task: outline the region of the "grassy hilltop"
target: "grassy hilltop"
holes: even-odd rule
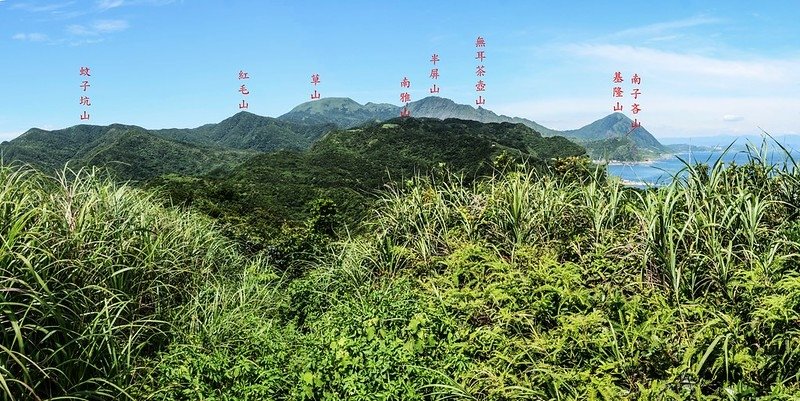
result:
[[[243,399],[328,400],[418,399],[531,400],[640,399],[646,400],[745,399],[787,400],[800,398],[800,278],[798,274],[800,174],[793,166],[771,167],[753,153],[749,164],[732,168],[689,166],[690,175],[662,188],[639,192],[587,174],[563,176],[565,164],[555,164],[550,172],[514,168],[488,178],[466,182],[455,176],[415,179],[382,192],[362,226],[364,235],[340,236],[315,257],[299,257],[290,273],[257,254],[246,254],[208,218],[162,205],[149,192],[117,184],[94,172],[68,173],[52,178],[26,168],[0,166],[0,259],[2,294],[0,393],[4,399]],[[311,227],[321,216],[309,216]]]

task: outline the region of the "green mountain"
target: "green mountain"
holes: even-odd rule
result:
[[[393,118],[398,117],[403,107],[383,103],[379,104],[369,103],[362,105],[349,98],[324,98],[319,100],[306,102],[296,107],[289,112],[279,117],[280,120],[299,123],[314,124],[332,123],[342,128],[350,128],[366,123],[383,121]],[[468,105],[458,104],[449,99],[435,96],[431,96],[409,103],[408,107],[412,117],[421,117],[443,119],[452,118],[476,121],[486,123],[497,123],[506,122],[523,124],[546,136],[557,136],[561,133],[538,124],[533,121],[522,118],[498,115],[491,111],[480,107],[475,108]]]
[[[88,125],[79,125],[64,129],[51,131],[34,128],[29,130],[13,140],[4,142],[0,146],[0,153],[5,162],[18,161],[36,166],[48,170],[54,170],[60,168],[88,146],[103,136],[110,130],[123,130],[141,128],[116,124],[108,127]]]
[[[166,177],[155,184],[167,190],[175,203],[191,203],[212,216],[231,222],[245,222],[263,236],[284,222],[304,219],[311,203],[318,199],[332,199],[339,209],[346,211],[346,221],[355,221],[369,208],[372,195],[391,181],[400,182],[420,172],[424,174],[434,169],[444,167],[453,172],[461,172],[469,179],[493,172],[495,160],[527,160],[534,165],[543,165],[551,158],[583,155],[584,149],[562,137],[544,137],[523,124],[501,123],[483,123],[459,119],[395,118],[382,123],[375,123],[352,129],[334,131],[326,135],[305,152],[285,151],[261,154],[251,158],[239,166],[228,177],[187,179],[182,177]]]
[[[280,120],[305,124],[322,124],[331,123],[343,128],[351,128],[365,123],[383,121],[399,116],[403,107],[385,103],[368,103],[363,105],[349,98],[326,98],[303,103],[278,118]],[[408,107],[412,117],[424,117],[441,119],[454,118],[462,120],[470,120],[485,123],[506,123],[523,124],[546,136],[556,136],[562,133],[523,118],[498,115],[491,111],[480,107],[476,108],[463,104],[459,104],[449,99],[436,96],[431,96],[409,103]]]
[[[525,125],[545,136],[564,136],[560,132],[543,126],[531,120],[517,117],[511,117],[503,115],[499,115],[487,109],[481,107],[475,108],[468,105],[458,104],[451,100],[446,98],[430,96],[409,104],[409,109],[413,117],[426,117],[442,119],[450,118],[454,118],[477,121],[487,123],[499,123],[506,122]]]
[[[430,96],[407,104],[412,117],[419,117],[443,119],[452,118],[489,123],[500,123],[505,122],[521,124],[529,127],[545,136],[563,136],[587,147],[588,152],[595,158],[607,158],[609,153],[622,158],[616,160],[639,160],[651,158],[670,152],[670,149],[664,146],[643,127],[631,131],[631,120],[623,114],[615,113],[575,130],[559,131],[548,128],[528,119],[499,115],[489,110],[456,103],[446,98]],[[362,105],[348,98],[328,98],[304,103],[278,118],[283,121],[310,124],[335,124],[340,127],[349,128],[371,122],[381,121],[399,116],[402,107],[388,104],[370,104]],[[609,141],[610,139],[629,137],[631,141],[621,140]]]
[[[298,124],[309,124],[313,125],[334,124],[341,128],[349,128],[370,122],[377,122],[386,120],[399,116],[400,107],[389,104],[381,104],[369,103],[362,105],[349,98],[324,98],[319,100],[302,103],[277,119]]]
[[[153,134],[163,138],[201,145],[253,151],[266,152],[282,149],[307,149],[313,142],[326,133],[335,128],[332,123],[310,124],[299,122],[294,122],[256,115],[248,112],[241,112],[217,124],[210,124],[192,129],[175,129],[153,130]]]
[[[629,137],[621,136],[623,137],[612,137],[595,141],[585,142],[581,144],[587,149],[587,153],[595,160],[610,161],[640,161],[653,159],[658,157],[662,154],[638,147],[634,141]]]
[[[208,147],[168,140],[141,129],[134,129],[115,132],[111,132],[92,146],[79,152],[71,161],[78,166],[106,166],[122,180],[145,181],[166,174],[196,175],[203,174],[222,168],[231,168],[254,154],[254,152]]]
[[[122,180],[146,180],[162,174],[173,173],[191,175],[204,174],[221,167],[231,167],[252,156],[254,152],[198,145],[166,139],[140,127],[115,124],[110,126],[80,125],[60,130],[48,131],[34,128],[13,140],[0,144],[0,152],[5,162],[15,161],[32,165],[46,172],[58,170],[68,163],[74,168],[85,166],[106,166]]]
[[[313,142],[326,133],[335,128],[332,124],[313,125],[283,121],[246,112],[241,112],[217,124],[210,124],[191,129],[168,129],[148,131],[140,127],[116,124],[109,126],[80,125],[61,130],[49,131],[33,128],[19,137],[0,145],[0,151],[5,161],[18,161],[30,164],[47,171],[57,170],[69,162],[76,167],[83,166],[108,165],[121,179],[146,180],[162,174],[200,175],[222,167],[230,167],[257,153],[286,149],[300,150],[309,148]]]
[[[590,156],[596,159],[631,160],[640,160],[647,159],[671,152],[669,148],[663,145],[643,127],[631,129],[632,120],[621,113],[614,113],[575,130],[562,131],[564,136],[576,142],[585,146]]]

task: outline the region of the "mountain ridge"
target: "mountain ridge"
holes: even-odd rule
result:
[[[346,109],[347,115],[339,119],[343,122],[340,128],[351,128],[358,125],[376,120],[381,121],[399,116],[400,112],[404,106],[398,106],[386,103],[379,103],[367,102],[364,106],[350,98],[332,97],[302,103],[286,113],[276,118],[283,120],[299,122],[312,121],[324,121],[326,111]],[[440,119],[453,118],[489,123],[507,122],[524,124],[546,136],[554,136],[559,135],[559,131],[545,127],[533,121],[524,118],[499,115],[487,109],[481,107],[475,108],[471,106],[457,103],[450,99],[436,96],[429,96],[422,99],[411,102],[407,106],[413,117],[436,118]],[[327,117],[334,121],[337,117]]]
[[[672,153],[671,149],[661,143],[648,131],[642,126],[634,129],[632,125],[633,121],[623,113],[613,113],[607,116],[592,122],[578,129],[561,131],[564,136],[584,146],[591,157],[596,160],[613,160],[632,161],[652,159],[668,153]]]
[[[277,118],[262,116],[242,111],[217,123],[205,124],[195,128],[175,128],[148,130],[135,125],[113,124],[107,126],[79,125],[59,130],[49,131],[37,128],[32,128],[13,140],[0,144],[4,157],[31,163],[53,169],[85,154],[105,140],[103,136],[121,130],[146,131],[159,138],[180,143],[190,153],[197,151],[196,146],[211,152],[231,150],[246,152],[270,152],[283,149],[290,150],[308,149],[326,134],[338,128],[346,129],[392,119],[399,116],[401,107],[386,103],[369,102],[363,105],[349,98],[325,98],[303,103]],[[499,115],[488,109],[459,104],[448,98],[430,96],[407,104],[414,118],[433,118],[442,120],[452,118],[488,123],[503,123],[522,124],[545,136],[563,136],[586,147],[590,156],[597,159],[606,157],[610,153],[633,159],[642,159],[669,152],[669,148],[665,147],[643,127],[630,131],[630,119],[623,114],[614,113],[574,130],[557,131],[524,118]],[[151,139],[143,142],[151,146],[157,142]],[[161,144],[174,150],[173,145]],[[628,137],[628,140],[609,140]]]
[[[309,126],[282,121],[245,112],[240,112],[216,124],[206,124],[196,128],[149,130],[135,125],[115,124],[104,126],[82,124],[63,129],[50,131],[37,128],[32,128],[13,140],[0,144],[0,152],[5,160],[21,162],[35,166],[46,171],[56,171],[69,163],[76,167],[106,165],[123,180],[136,179],[148,179],[158,175],[174,173],[187,175],[204,174],[218,167],[231,167],[258,153],[286,149],[302,150],[309,148],[314,141],[335,127],[329,125]]]
[[[613,113],[576,129],[561,131],[549,128],[528,119],[503,115],[481,107],[475,108],[471,106],[457,103],[450,99],[436,96],[429,96],[406,105],[412,117],[445,119],[454,118],[489,123],[499,123],[504,122],[524,124],[545,136],[563,136],[586,147],[592,157],[602,158],[604,154],[598,149],[611,150],[616,154],[623,155],[634,160],[643,159],[670,152],[669,148],[663,145],[643,127],[630,131],[631,120],[622,113]],[[277,119],[288,121],[306,123],[311,122],[318,123],[327,122],[336,124],[343,128],[351,128],[359,125],[399,116],[402,107],[384,103],[369,103],[362,105],[350,98],[339,98],[333,97],[302,103]],[[608,142],[611,138],[623,138],[623,140]],[[611,145],[628,147],[624,151]]]
[[[372,195],[384,189],[386,184],[412,178],[418,173],[427,174],[433,170],[463,173],[465,181],[494,173],[501,163],[528,162],[530,166],[543,167],[554,158],[584,155],[586,150],[563,137],[544,137],[524,124],[502,123],[482,123],[472,120],[396,117],[389,120],[329,132],[306,151],[286,150],[255,155],[233,169],[225,177],[211,177],[188,180],[164,176],[157,185],[166,188],[175,203],[191,203],[203,198],[201,205],[224,204],[230,221],[248,221],[262,233],[281,226],[285,217],[305,215],[314,199],[329,199],[344,210],[352,211],[347,218],[351,223],[368,208]]]

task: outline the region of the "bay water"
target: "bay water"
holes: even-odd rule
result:
[[[748,162],[750,155],[746,150],[740,148],[739,150],[729,149],[726,153],[723,149],[708,151],[696,151],[673,154],[660,159],[643,162],[612,162],[608,164],[607,169],[609,175],[619,177],[624,184],[639,187],[666,185],[689,164],[702,163],[711,166],[718,161],[727,166],[733,164],[742,165]],[[765,154],[767,162],[780,166],[788,160],[786,151],[779,150],[770,150]],[[789,155],[800,164],[800,152],[796,150],[790,150]]]

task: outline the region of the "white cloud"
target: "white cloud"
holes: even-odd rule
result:
[[[103,10],[123,6],[162,6],[172,4],[178,0],[97,0],[97,4],[99,9]]]
[[[766,94],[760,96],[732,97],[722,95],[686,97],[678,93],[650,95],[643,103],[643,110],[637,117],[649,131],[658,138],[694,136],[705,136],[723,134],[758,134],[763,127],[767,132],[779,134],[800,131],[798,124],[800,114],[785,110],[800,110],[800,97],[772,97]],[[508,115],[529,118],[549,128],[560,130],[576,129],[612,113],[612,104],[604,94],[589,98],[555,98],[500,104],[493,107],[493,111]],[[723,116],[741,117],[747,114],[747,119],[741,118],[726,121]],[[626,115],[633,116],[626,111]]]
[[[714,58],[700,55],[663,51],[646,47],[639,47],[624,45],[611,45],[607,44],[597,45],[585,44],[581,45],[568,45],[564,50],[577,56],[591,58],[594,62],[603,61],[607,64],[616,65],[626,64],[638,69],[667,72],[690,78],[701,77],[742,79],[765,82],[794,82],[800,79],[800,59],[789,60],[771,59],[762,59],[740,60]]]
[[[48,35],[41,33],[18,33],[14,35],[13,34],[12,39],[22,41],[39,42],[43,42],[48,40]]]
[[[103,20],[95,22],[94,26],[95,30],[100,33],[109,33],[121,31],[127,29],[129,26],[128,22],[124,20]]]
[[[18,9],[30,12],[39,13],[48,13],[55,12],[73,5],[76,1],[68,1],[70,2],[54,3],[44,4],[28,2],[21,2],[15,3],[10,6],[13,9]]]
[[[800,58],[794,56],[775,58],[742,54],[736,56],[716,57],[680,52],[666,51],[649,47],[602,44],[576,44],[561,47],[561,56],[577,67],[571,74],[585,77],[580,91],[562,95],[557,93],[549,95],[547,99],[501,105],[496,111],[530,118],[545,125],[549,120],[554,129],[574,129],[611,113],[611,92],[613,71],[622,71],[626,78],[635,72],[642,76],[640,103],[644,111],[639,115],[647,129],[657,137],[691,136],[740,133],[757,134],[759,125],[769,132],[782,133],[800,130],[800,116],[795,111],[800,109]],[[631,99],[627,95],[622,103],[629,107]],[[623,85],[626,92],[631,88],[627,81]]]
[[[658,36],[650,38],[646,41],[651,42],[662,42],[675,40],[680,38],[684,36],[675,34],[674,35],[670,35]]]
[[[125,2],[122,0],[98,0],[96,3],[97,7],[102,11],[103,11],[115,8],[122,6]]]
[[[634,38],[641,40],[643,36],[655,36],[655,38],[649,38],[649,40],[662,40],[673,39],[672,35],[665,35],[665,33],[671,32],[677,30],[684,30],[688,28],[705,25],[721,23],[721,19],[702,16],[697,16],[679,20],[658,23],[637,27],[631,28],[616,32],[600,39],[611,39]]]
[[[129,23],[124,20],[100,20],[88,25],[70,25],[66,28],[69,33],[76,36],[92,36],[123,31],[129,28]]]
[[[100,43],[104,41],[104,39],[100,38],[98,39],[89,39],[71,40],[67,42],[70,46],[79,46],[91,44]]]
[[[177,1],[178,0],[140,0],[135,3],[139,4],[143,4],[157,6],[161,6],[171,4]]]
[[[69,25],[66,29],[70,34],[74,35],[83,36],[93,34],[88,28],[82,25]]]

